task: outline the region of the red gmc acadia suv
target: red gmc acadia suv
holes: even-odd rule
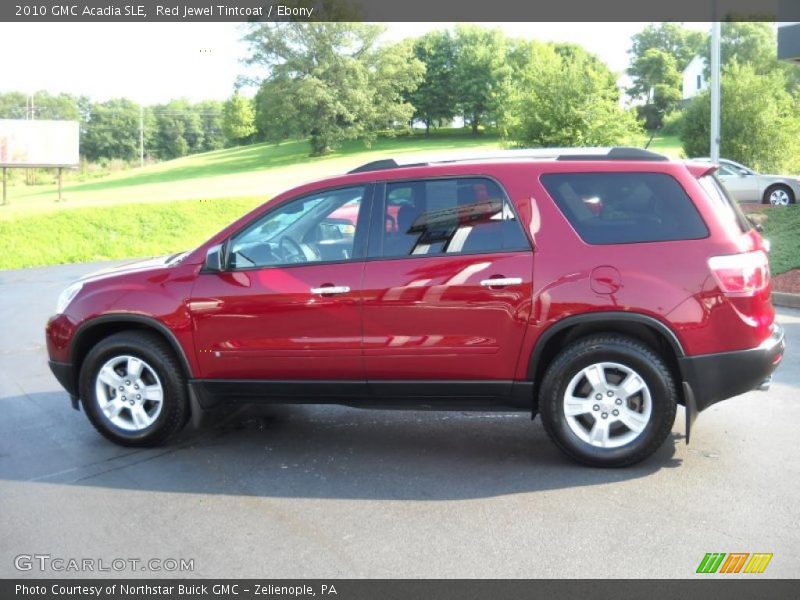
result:
[[[686,438],[698,412],[719,401],[766,385],[784,352],[783,332],[773,321],[766,243],[720,185],[713,165],[678,162],[638,148],[519,151],[478,158],[401,165],[390,159],[367,164],[345,175],[307,184],[282,194],[233,223],[193,251],[97,273],[70,285],[60,296],[56,315],[46,325],[51,371],[101,434],[120,445],[145,446],[162,443],[189,421],[235,403],[332,403],[369,408],[524,411],[540,415],[550,437],[569,457],[593,466],[621,466],[636,463],[654,452],[670,434],[678,403],[686,406]]]

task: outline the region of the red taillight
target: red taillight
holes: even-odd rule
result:
[[[733,296],[751,296],[766,288],[769,282],[770,273],[768,260],[765,252],[761,250],[733,255],[717,256],[709,258],[708,263],[711,271],[719,287],[725,294]]]

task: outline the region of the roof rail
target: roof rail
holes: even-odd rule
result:
[[[381,159],[364,164],[347,172],[350,174],[379,170],[396,168],[400,166],[394,159]]]
[[[637,160],[660,161],[665,161],[669,160],[666,156],[644,149],[633,147],[614,147],[609,149],[604,156],[599,156],[588,157],[584,154],[578,153],[558,155],[557,160]]]
[[[632,160],[665,161],[669,160],[666,156],[650,151],[633,147],[613,147],[611,148],[549,148],[508,150],[468,154],[463,153],[451,158],[433,157],[427,160],[416,157],[407,162],[402,162],[392,158],[372,161],[347,172],[351,174],[380,170],[439,164],[449,164],[462,162],[488,160],[531,159],[542,159],[572,161],[589,160]]]

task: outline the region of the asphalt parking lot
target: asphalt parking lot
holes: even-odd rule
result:
[[[277,408],[196,431],[186,430],[173,445],[149,451],[116,447],[96,434],[82,413],[74,411],[46,365],[43,328],[61,289],[76,277],[102,265],[77,265],[0,273],[0,577],[61,576],[60,572],[16,571],[14,558],[24,553],[83,559],[194,559],[193,573],[126,571],[84,576],[313,577],[689,577],[707,552],[769,552],[775,554],[762,578],[800,576],[800,351],[800,311],[779,310],[790,349],[768,393],[754,392],[715,406],[699,416],[690,446],[684,444],[682,408],[668,442],[646,463],[623,470],[597,470],[573,465],[550,444],[540,423],[520,414],[388,412],[316,406]]]

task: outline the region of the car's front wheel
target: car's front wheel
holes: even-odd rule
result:
[[[101,434],[113,442],[127,446],[155,446],[164,442],[181,428],[186,420],[188,406],[185,380],[180,366],[171,348],[156,335],[144,332],[130,331],[115,334],[99,342],[88,354],[83,362],[80,377],[80,395],[83,407],[90,421]]]
[[[575,460],[592,466],[615,467],[631,465],[648,457],[662,444],[669,434],[675,419],[677,395],[673,377],[661,357],[645,344],[627,337],[615,335],[595,335],[573,342],[557,356],[547,370],[543,379],[539,399],[539,408],[546,431],[558,447]]]

